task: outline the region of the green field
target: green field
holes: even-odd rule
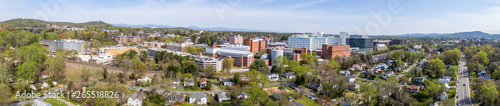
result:
[[[44,99],[44,101],[49,103],[53,105],[54,106],[69,106],[63,102],[57,100],[52,98],[46,98],[48,99]]]

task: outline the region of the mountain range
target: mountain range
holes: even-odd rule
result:
[[[202,28],[193,26],[185,27],[179,27],[167,25],[157,25],[153,24],[137,25],[132,25],[121,23],[117,24],[113,24],[111,25],[125,27],[139,28],[148,27],[165,28],[186,28],[196,30],[201,30],[218,31],[236,31],[253,32],[276,32],[278,31],[266,30],[259,30],[253,29],[235,28],[218,27],[214,27]]]
[[[432,38],[491,38],[493,39],[500,38],[500,34],[491,34],[479,31],[469,31],[471,32],[466,32],[448,33],[430,33],[426,34],[420,33],[402,34],[398,35],[374,35],[377,36],[391,36],[406,37],[404,36],[415,37]]]

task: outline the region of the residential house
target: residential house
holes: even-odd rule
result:
[[[392,71],[388,71],[390,72],[387,72],[379,77],[383,78],[381,79],[386,79],[390,76],[392,76],[396,74]]]
[[[486,76],[487,72],[486,74],[486,71],[482,71],[478,73],[477,76],[477,77]]]
[[[239,94],[237,98],[242,99],[247,99],[249,96],[249,94],[245,92],[240,92],[240,96]]]
[[[192,78],[185,78],[184,80],[184,84],[185,88],[187,86],[194,86],[194,79]]]
[[[243,83],[247,83],[250,79],[250,77],[245,76],[241,76],[240,78]]]
[[[441,83],[449,84],[451,80],[451,77],[447,76],[443,76],[443,78],[438,79],[440,84]]]
[[[381,63],[377,65],[376,68],[381,69],[379,70],[384,70],[388,68],[387,64],[383,63]]]
[[[414,78],[413,82],[420,83],[424,83],[424,82],[426,78],[427,77],[422,77],[418,78]]]
[[[418,86],[409,85],[408,87],[407,85],[407,92],[416,93],[418,93],[420,89],[420,87]]]
[[[225,80],[221,80],[221,85],[229,86],[233,86],[234,85],[234,81],[233,83],[231,79],[223,79]]]
[[[41,74],[42,78],[46,79],[44,78],[50,78],[50,76],[48,72],[49,71],[42,71]]]
[[[285,73],[284,72],[283,77],[290,79],[292,79],[296,78],[296,76],[295,72],[287,72],[289,73]]]
[[[185,95],[183,94],[171,94],[167,96],[166,99],[168,102],[169,103],[173,104],[177,103],[181,103],[184,102]]]
[[[334,106],[334,105],[330,100],[332,99],[328,99],[320,98],[318,99],[316,99],[315,102],[323,106]]]
[[[443,91],[439,98],[442,102],[443,101],[447,99],[448,97],[447,92]]]
[[[128,97],[127,102],[127,106],[142,106],[143,102],[144,98],[145,100],[146,95],[139,91],[136,92],[130,96]]]
[[[205,88],[207,84],[208,79],[207,78],[204,78],[200,79],[200,86],[201,88]]]
[[[346,76],[345,79],[345,81],[352,83],[357,79],[353,76]]]
[[[202,93],[193,93],[188,96],[188,101],[190,104],[194,104],[201,105],[207,104],[207,99],[208,99],[206,94]]]
[[[173,88],[177,88],[180,84],[180,82],[179,78],[174,78],[173,81],[172,86]]]
[[[141,79],[142,78],[137,79],[137,83],[145,83],[150,82],[151,84],[151,79],[148,77],[143,78]]]
[[[352,83],[348,85],[348,89],[354,91],[359,91],[359,89],[360,85],[355,83]]]
[[[229,101],[231,97],[230,96],[228,92],[221,92],[219,93],[218,93],[217,97],[219,102],[228,101]]]
[[[312,82],[308,82],[307,85],[307,87],[315,91],[321,91],[322,89],[322,85],[318,83]]]
[[[277,73],[270,73],[265,75],[269,78],[270,81],[278,81],[279,79],[279,74]]]
[[[282,95],[281,95],[277,93],[273,93],[271,96],[273,100],[278,101],[276,100],[281,100],[282,97],[283,99]]]
[[[347,71],[341,71],[339,72],[341,76],[342,75],[346,76],[350,75],[350,71],[346,70]]]

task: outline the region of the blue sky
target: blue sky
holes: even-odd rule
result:
[[[167,25],[185,27],[191,26],[202,27],[221,27],[279,31],[283,32],[320,32],[337,34],[341,31],[346,31],[350,33],[374,35],[385,34],[426,33],[448,33],[468,31],[483,31],[489,33],[500,33],[500,1],[496,0],[381,0],[106,0],[83,0],[79,1],[61,0],[0,0],[0,20],[6,20],[16,18],[34,18],[52,21],[83,22],[101,20],[109,23],[146,24]]]

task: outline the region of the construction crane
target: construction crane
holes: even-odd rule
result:
[[[64,36],[68,36],[70,35],[65,35],[63,32],[61,35],[61,39],[64,39]]]

